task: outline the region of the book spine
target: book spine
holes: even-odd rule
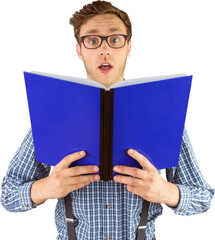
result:
[[[113,107],[114,93],[114,89],[109,90],[111,91],[106,91],[103,89],[101,89],[100,98],[100,174],[101,180],[105,181],[112,180],[112,161],[113,141]]]

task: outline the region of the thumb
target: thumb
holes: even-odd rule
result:
[[[79,151],[81,152],[76,152],[72,154],[70,154],[64,157],[55,167],[59,168],[60,169],[68,168],[73,162],[82,158],[86,155],[86,152],[84,151]]]

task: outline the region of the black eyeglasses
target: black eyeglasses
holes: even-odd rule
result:
[[[88,49],[95,49],[100,47],[104,39],[111,48],[121,48],[125,46],[126,40],[129,40],[129,38],[127,35],[119,34],[114,34],[116,35],[111,35],[103,37],[104,36],[94,35],[88,35],[80,37],[79,42],[79,43],[83,42],[84,47]]]

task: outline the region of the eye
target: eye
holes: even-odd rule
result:
[[[110,42],[114,44],[119,42],[120,41],[119,37],[115,36],[111,38],[110,41]]]
[[[87,42],[91,45],[98,45],[99,41],[99,39],[95,37],[89,37],[87,40]]]
[[[93,45],[97,43],[97,40],[96,39],[92,39],[88,42],[92,45]]]

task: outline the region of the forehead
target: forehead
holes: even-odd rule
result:
[[[126,34],[126,28],[124,24],[121,20],[121,19],[116,16],[117,15],[109,14],[104,14],[102,15],[97,15],[89,19],[81,26],[80,31],[80,36],[93,34],[102,35],[108,35],[113,33],[117,33]]]

